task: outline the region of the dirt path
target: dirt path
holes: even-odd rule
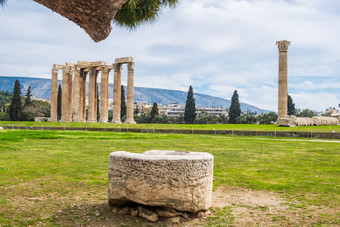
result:
[[[60,185],[51,181],[49,187],[42,181],[29,182],[7,187],[0,187],[0,198],[2,198],[2,207],[0,203],[0,226],[2,226],[1,221],[1,216],[12,223],[15,226],[42,226],[46,225],[75,226],[171,226],[163,221],[155,223],[151,223],[139,217],[121,216],[111,211],[111,207],[107,205],[107,190],[104,186],[92,188],[85,184],[63,186],[67,191],[60,191],[56,190]],[[339,207],[310,206],[303,206],[297,201],[288,201],[284,199],[284,195],[272,192],[264,191],[258,191],[237,187],[223,186],[216,189],[213,193],[213,199],[211,212],[208,216],[202,217],[198,217],[190,214],[190,218],[181,222],[181,226],[309,226],[321,224],[328,226],[333,225],[332,221],[339,220],[339,215],[340,211]],[[173,226],[180,226],[175,224]]]

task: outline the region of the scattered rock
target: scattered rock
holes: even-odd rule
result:
[[[139,215],[139,216],[144,218],[152,222],[156,222],[158,219],[158,214],[147,209],[140,206],[138,207]]]
[[[200,211],[197,213],[197,217],[205,217],[211,214],[212,213],[208,210],[202,210],[204,211]]]
[[[177,210],[171,209],[156,209],[156,213],[157,212],[159,216],[164,217],[174,217],[181,216],[182,214],[182,213],[175,211]]]
[[[166,223],[177,224],[179,224],[181,220],[181,217],[179,216],[175,217],[170,217],[165,220]]]
[[[129,207],[125,207],[119,211],[118,214],[121,215],[121,216],[130,214],[130,208]]]
[[[181,215],[184,219],[188,219],[189,217],[190,216],[186,213],[184,211]]]
[[[115,213],[116,213],[121,209],[119,207],[115,206],[112,207],[112,212]]]
[[[133,208],[133,209],[130,210],[131,216],[136,217],[137,217],[139,212],[138,209]]]

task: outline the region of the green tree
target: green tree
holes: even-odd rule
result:
[[[25,101],[25,106],[29,106],[33,104],[32,103],[31,96],[32,98],[31,91],[31,86],[29,86],[26,93],[25,98],[26,96]]]
[[[317,115],[316,111],[308,109],[308,108],[304,109],[300,111],[300,110],[297,111],[296,116],[299,117],[308,117],[310,118]]]
[[[290,115],[294,115],[296,114],[295,103],[294,103],[292,98],[288,93],[287,111],[288,109],[287,114]]]
[[[245,114],[238,116],[235,120],[235,122],[238,124],[256,124],[257,122],[257,117],[255,115],[251,114]]]
[[[156,115],[159,115],[158,110],[158,106],[156,102],[155,103],[154,101],[153,106],[150,113],[151,121],[152,122]]]
[[[152,121],[152,123],[157,124],[169,124],[169,120],[168,116],[164,115],[155,115],[155,116]]]
[[[196,116],[196,109],[194,95],[192,86],[190,84],[189,90],[187,95],[186,106],[185,104],[184,120],[186,124],[193,124],[195,120]]]
[[[278,115],[274,112],[269,112],[271,113],[267,113],[259,115],[258,118],[259,124],[272,124],[277,121]]]
[[[12,97],[9,113],[10,117],[12,121],[18,121],[22,120],[23,108],[21,97],[21,91],[20,84],[18,80],[15,81],[15,82],[13,94],[13,99]]]
[[[235,124],[236,122],[236,118],[240,116],[241,115],[241,111],[240,107],[239,98],[237,91],[238,90],[235,90],[232,97],[231,101],[231,105],[229,109],[229,123]]]
[[[127,106],[126,108],[125,93],[124,87],[125,86],[121,85],[121,119],[123,119],[124,115],[126,118]]]
[[[60,120],[61,118],[62,102],[62,88],[60,84],[58,87],[58,94],[57,109],[57,119]]]

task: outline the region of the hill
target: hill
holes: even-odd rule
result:
[[[27,88],[31,85],[32,95],[37,98],[48,99],[49,101],[51,94],[51,80],[49,79],[36,78],[20,77],[10,77],[0,76],[0,90],[7,91],[13,91],[14,84],[15,80],[19,80],[21,85],[23,96],[26,92]],[[156,102],[160,104],[166,105],[170,103],[176,103],[184,105],[186,100],[187,92],[180,91],[174,90],[151,88],[139,87],[135,87],[135,101],[144,101],[150,103]],[[194,95],[196,102],[197,107],[209,107],[213,106],[215,107],[230,108],[230,100],[203,94],[199,93],[195,93]],[[266,113],[270,110],[264,110],[255,106],[244,103],[240,103],[242,111],[248,110],[252,112],[262,113],[262,112]],[[113,84],[110,84],[109,93],[111,99],[113,95]],[[58,82],[61,84],[61,81]]]

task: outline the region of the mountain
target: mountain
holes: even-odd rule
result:
[[[49,101],[51,94],[51,80],[49,79],[36,78],[20,77],[10,77],[0,76],[0,90],[14,91],[13,90],[15,80],[19,80],[22,90],[22,95],[25,95],[28,87],[31,85],[32,95],[37,98],[48,99]],[[180,91],[174,90],[151,88],[139,87],[135,87],[135,101],[144,101],[150,103],[157,102],[155,103],[166,105],[170,103],[176,103],[184,105],[187,97],[187,92]],[[230,100],[203,94],[199,93],[194,93],[194,97],[196,102],[197,107],[215,107],[230,108]],[[242,112],[248,110],[252,112],[262,113],[266,113],[271,111],[259,108],[255,106],[243,103],[240,103]],[[109,96],[112,100],[113,94],[113,84],[110,84],[109,92]],[[61,80],[57,82],[61,85]],[[100,85],[99,88],[100,91]]]

